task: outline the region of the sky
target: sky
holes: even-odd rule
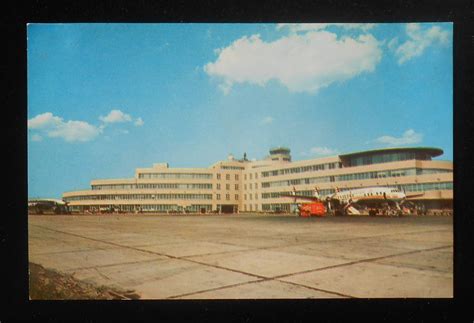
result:
[[[88,24],[29,24],[27,29],[28,107],[28,196],[58,198],[65,192],[90,188],[92,179],[132,178],[136,168],[151,167],[154,163],[167,162],[172,167],[207,167],[231,154],[238,158],[261,159],[266,157],[270,148],[278,146],[289,147],[294,161],[387,147],[435,147],[443,149],[444,154],[436,159],[453,160],[453,64],[452,23],[328,24]]]

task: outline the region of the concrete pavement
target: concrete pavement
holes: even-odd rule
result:
[[[347,217],[306,218],[281,215],[189,215],[183,216],[131,215],[69,216],[29,216],[29,261],[60,272],[71,274],[77,279],[122,290],[133,291],[145,299],[168,299],[340,298],[384,298],[389,297],[432,298],[453,296],[453,229],[451,217],[413,217],[391,218]]]

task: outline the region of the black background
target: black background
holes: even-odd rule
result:
[[[474,215],[472,189],[474,125],[472,97],[474,68],[473,1],[375,1],[371,2],[351,1],[201,1],[38,1],[2,3],[2,57],[0,61],[2,85],[1,105],[5,143],[0,155],[8,162],[1,168],[8,176],[3,180],[2,209],[0,216],[0,323],[20,320],[56,322],[69,321],[97,322],[108,321],[185,321],[256,322],[277,321],[293,322],[388,321],[419,321],[426,322],[439,321],[474,322],[473,281],[474,272],[473,229]],[[340,300],[277,300],[157,301],[28,301],[27,194],[27,96],[26,24],[32,22],[66,23],[81,22],[134,22],[138,23],[181,22],[377,22],[454,22],[453,46],[454,54],[454,237],[454,299],[362,299]]]

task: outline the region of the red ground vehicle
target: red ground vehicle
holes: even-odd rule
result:
[[[326,214],[326,209],[323,203],[321,202],[312,202],[310,203],[304,203],[302,204],[298,207],[299,211],[299,215],[303,217],[316,216],[325,216]]]

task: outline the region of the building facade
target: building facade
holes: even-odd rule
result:
[[[197,212],[201,213],[218,212],[226,213],[249,212],[290,211],[293,200],[280,195],[290,193],[295,189],[297,194],[311,196],[317,186],[321,195],[333,194],[336,189],[342,190],[375,186],[396,187],[408,193],[424,193],[414,199],[428,208],[452,208],[453,194],[453,162],[432,159],[443,154],[442,149],[421,147],[415,148],[393,148],[365,151],[322,158],[298,161],[292,161],[289,148],[278,147],[270,150],[269,156],[262,160],[250,161],[246,158],[236,159],[231,156],[226,160],[220,161],[207,168],[170,168],[167,163],[154,164],[152,168],[140,168],[136,169],[134,178],[92,180],[90,189],[63,193],[63,199],[74,212],[96,212],[106,209],[113,209],[125,212],[148,212],[157,213],[180,212]]]

